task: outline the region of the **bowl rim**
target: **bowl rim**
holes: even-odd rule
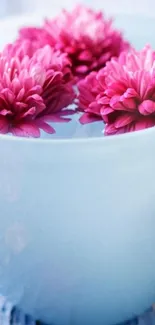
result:
[[[74,143],[77,144],[95,143],[99,144],[106,141],[110,143],[116,141],[124,141],[136,138],[141,136],[148,135],[153,132],[155,133],[155,126],[146,129],[122,134],[116,134],[108,136],[98,137],[97,136],[93,137],[74,137],[68,138],[70,137],[58,138],[41,138],[21,137],[5,134],[0,134],[0,141],[12,142],[21,142],[35,144],[70,144]],[[10,25],[14,24],[17,26],[24,25],[29,23],[34,24],[38,23],[39,24],[44,17],[49,15],[46,13],[37,12],[32,14],[25,13],[27,14],[9,15],[10,16],[0,18],[0,25]],[[151,15],[147,14],[145,15],[141,13],[137,14],[125,13],[115,13],[115,18],[128,17],[146,19],[152,20],[155,24],[155,14]],[[61,8],[55,7],[54,14],[58,13]],[[114,14],[110,15],[114,17]]]
[[[94,144],[96,143],[98,145],[104,142],[104,144],[115,144],[115,143],[133,140],[136,138],[137,139],[140,137],[148,136],[154,136],[155,138],[155,126],[146,129],[133,132],[130,132],[122,134],[117,134],[108,136],[98,137],[80,137],[66,138],[40,138],[22,137],[14,136],[6,134],[0,134],[0,142],[4,141],[8,143],[11,142],[22,143],[26,144],[28,143],[34,145],[43,145],[41,144],[48,145],[50,144],[55,145],[59,145],[64,144],[68,145],[75,144]]]

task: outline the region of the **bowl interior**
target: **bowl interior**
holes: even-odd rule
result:
[[[114,25],[121,30],[124,34],[125,38],[129,40],[134,47],[140,49],[147,44],[151,44],[155,48],[155,40],[153,32],[155,26],[155,22],[154,18],[135,15],[128,15],[116,14]],[[74,138],[80,137],[84,138],[91,137],[103,137],[103,132],[104,126],[103,122],[97,122],[90,124],[82,126],[79,122],[79,115],[73,115],[70,123],[55,123],[54,128],[56,129],[56,133],[54,135],[50,135],[44,132],[41,133],[41,138],[45,139],[50,138]],[[6,43],[14,41],[18,34],[18,29],[23,26],[30,25],[40,25],[43,19],[42,15],[33,15],[29,16],[19,16],[6,19],[0,21],[1,30],[5,30],[5,33],[2,33],[0,40],[0,50],[4,47]],[[57,9],[53,13],[54,16],[57,13]]]

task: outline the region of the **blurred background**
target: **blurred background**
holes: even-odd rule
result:
[[[23,13],[30,14],[38,13],[42,12],[42,13],[50,15],[50,11],[55,10],[60,7],[63,3],[63,7],[71,7],[75,5],[75,1],[71,0],[66,0],[62,1],[58,0],[0,0],[0,18],[10,15],[15,15]],[[98,0],[92,1],[94,0],[84,0],[79,2],[81,2],[93,7],[98,8],[100,7],[105,8],[105,12],[113,14],[118,13],[126,13],[126,12],[130,13],[155,16],[155,1],[153,0],[101,0],[103,1]]]

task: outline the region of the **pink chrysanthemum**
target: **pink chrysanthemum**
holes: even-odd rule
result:
[[[97,119],[102,119],[105,123],[105,135],[124,133],[147,128],[155,125],[155,52],[147,45],[142,51],[138,52],[133,49],[128,52],[123,52],[118,59],[113,59],[107,63],[105,68],[96,73],[94,73],[78,83],[79,93],[79,109],[85,112],[80,119],[81,123],[87,123]]]
[[[71,77],[69,63],[64,55],[58,53],[54,53],[52,49],[48,46],[37,51],[30,59],[28,55],[20,56],[12,56],[13,51],[14,49],[9,46],[0,55],[0,133],[6,133],[10,132],[15,135],[22,136],[27,136],[40,137],[40,129],[50,133],[54,133],[54,128],[46,122],[55,121],[69,121],[69,119],[65,119],[64,116],[71,113],[70,111],[64,108],[71,104],[74,98],[74,94],[71,81]]]
[[[79,111],[83,112],[82,117],[81,115],[80,120],[81,124],[85,124],[90,123],[95,121],[104,120],[102,119],[101,110],[101,106],[97,101],[98,96],[100,96],[100,93],[104,92],[105,88],[104,79],[102,76],[102,85],[98,82],[97,77],[99,73],[94,71],[87,76],[83,79],[78,82],[78,105]],[[100,72],[101,74],[103,70],[103,75],[104,77],[104,69],[101,69]]]
[[[53,48],[55,43],[52,39],[51,37],[46,31],[43,27],[33,27],[29,26],[31,27],[22,27],[19,32],[19,37],[18,41],[20,42],[22,40],[30,40],[34,47],[37,49],[41,48],[48,44],[49,45]]]
[[[3,52],[3,56],[6,56],[11,58],[14,57],[18,57],[20,61],[26,56],[28,56],[30,59],[38,49],[38,48],[34,43],[27,39],[23,40],[18,39],[13,43],[8,44],[4,47]]]
[[[122,53],[118,59],[112,59],[111,62],[108,62],[103,74],[107,74],[105,79],[106,85],[106,89],[104,93],[100,94],[97,99],[97,103],[101,105],[102,107],[100,111],[104,121],[106,123],[105,134],[113,134],[129,132],[143,129],[151,127],[155,125],[155,52],[148,46],[139,52],[132,50],[128,53]],[[102,84],[102,72],[98,78],[100,84]]]
[[[54,19],[45,21],[43,28],[25,28],[20,31],[20,38],[29,39],[36,44],[41,47],[47,44],[64,53],[67,53],[72,63],[72,70],[74,75],[81,76],[85,75],[94,70],[98,70],[106,65],[104,64],[113,57],[117,57],[124,50],[129,49],[129,44],[123,40],[121,33],[113,28],[111,20],[106,20],[101,12],[97,13],[90,9],[88,9],[82,6],[78,6],[71,12],[63,10],[59,16]]]

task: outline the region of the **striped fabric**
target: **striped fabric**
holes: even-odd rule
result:
[[[38,321],[33,320],[31,316],[25,315],[19,309],[15,307],[9,302],[8,302],[6,298],[2,296],[0,296],[0,325],[46,325]],[[155,308],[151,308],[141,316],[131,321],[128,321],[121,324],[116,324],[119,325],[155,325]]]

